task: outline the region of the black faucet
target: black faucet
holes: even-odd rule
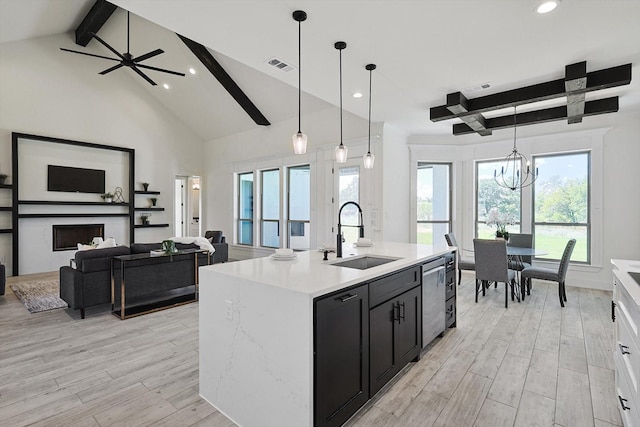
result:
[[[338,215],[337,236],[337,240],[336,253],[337,259],[342,257],[342,242],[341,223],[341,213],[344,207],[350,204],[355,205],[358,209],[360,216],[360,225],[357,226],[360,230],[359,233],[359,237],[362,238],[364,237],[364,232],[363,213],[361,208],[356,202],[352,201],[345,202],[340,208]],[[351,227],[356,227],[356,226],[344,225]]]

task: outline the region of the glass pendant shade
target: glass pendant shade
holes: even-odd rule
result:
[[[348,154],[348,150],[347,146],[346,146],[341,143],[341,144],[336,147],[335,150],[335,154],[336,162],[339,163],[346,163]]]
[[[307,143],[307,136],[300,132],[298,132],[292,136],[293,147],[295,155],[296,154],[304,154],[306,153]]]
[[[375,157],[372,153],[369,152],[363,156],[363,161],[365,170],[366,169],[371,169],[374,167]]]

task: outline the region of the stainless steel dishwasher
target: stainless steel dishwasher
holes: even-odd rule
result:
[[[446,329],[445,322],[445,297],[446,293],[445,278],[445,260],[443,256],[422,265],[422,347],[426,346]]]

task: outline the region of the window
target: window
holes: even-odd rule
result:
[[[516,233],[520,232],[521,212],[521,189],[513,190],[499,186],[494,179],[494,171],[499,171],[504,164],[504,160],[497,161],[482,161],[476,163],[476,234],[477,238],[494,238],[496,230],[494,226],[486,225],[488,213],[494,208],[501,218],[508,220],[511,224],[506,227],[507,231]]]
[[[310,249],[310,165],[304,165],[288,168],[288,198],[287,202],[288,210],[288,241],[290,249]]]
[[[434,235],[442,237],[450,231],[451,227],[451,164],[418,163],[417,174],[417,243],[426,244],[432,244]]]
[[[359,204],[359,196],[360,188],[359,186],[360,170],[358,166],[339,167],[338,198],[338,213],[344,202],[353,201]],[[357,242],[359,235],[359,230],[357,227],[360,222],[360,214],[357,208],[353,205],[348,205],[343,209],[340,220],[342,227],[342,233],[346,242]]]
[[[237,238],[238,244],[249,245],[253,245],[253,222],[254,218],[253,195],[253,189],[254,177],[253,172],[238,174],[238,211]]]
[[[576,244],[571,260],[586,263],[590,262],[590,152],[585,152],[574,153],[534,156],[534,167],[544,168],[544,174],[540,174],[534,185],[534,207],[533,232],[536,246],[547,251],[548,255],[541,257],[556,260],[560,260],[568,239],[576,238]]]
[[[261,171],[261,246],[277,248],[280,246],[280,169],[274,169],[272,170],[265,170]]]

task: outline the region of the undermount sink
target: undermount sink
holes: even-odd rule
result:
[[[380,256],[364,255],[350,258],[343,261],[335,262],[331,263],[330,265],[342,267],[353,268],[363,270],[381,265],[397,260],[402,258],[392,257],[384,257]]]

